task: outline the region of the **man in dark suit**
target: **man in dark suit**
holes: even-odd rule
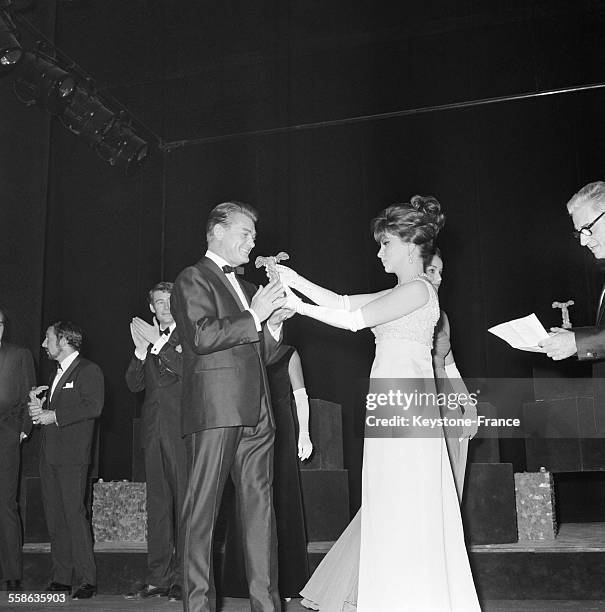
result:
[[[184,557],[184,610],[194,612],[216,610],[212,555],[212,546],[215,524],[226,480],[231,473],[238,499],[251,607],[254,611],[272,611],[281,609],[277,583],[277,547],[275,521],[272,500],[274,421],[271,409],[265,367],[275,355],[280,341],[281,322],[293,313],[280,308],[284,302],[282,285],[275,281],[258,290],[252,285],[236,278],[234,267],[247,263],[255,241],[257,212],[247,204],[229,202],[217,205],[210,213],[206,228],[208,247],[206,254],[198,263],[183,270],[177,278],[171,300],[171,308],[184,347],[182,421],[183,433],[191,437],[192,461],[184,514],[186,533]]]
[[[39,387],[30,394],[29,412],[34,424],[44,426],[40,457],[40,473],[43,504],[51,542],[52,578],[47,591],[70,591],[73,577],[80,586],[73,593],[73,599],[88,599],[96,593],[96,573],[90,524],[85,507],[85,499],[95,422],[102,412],[104,397],[104,377],[98,365],[80,356],[83,332],[71,322],[57,321],[48,327],[43,345],[49,358],[57,362],[58,366],[50,386]],[[40,399],[37,395],[48,389],[47,397]]]
[[[183,533],[179,523],[187,484],[187,462],[185,442],[181,435],[182,349],[174,320],[170,311],[170,299],[173,283],[160,282],[149,291],[149,307],[154,316],[153,325],[136,316],[129,327],[136,348],[126,373],[126,382],[132,392],[145,391],[142,416],[142,438],[144,446],[147,510],[148,574],[145,586],[125,596],[145,598],[167,595],[171,601],[181,601]]]
[[[4,312],[0,309],[0,570],[2,581],[6,583],[7,590],[17,590],[21,587],[22,561],[21,525],[18,513],[17,498],[20,457],[20,443],[27,435],[31,429],[31,421],[27,412],[28,394],[35,381],[34,362],[29,350],[7,343],[4,338],[8,321]]]
[[[605,263],[605,182],[597,181],[586,185],[571,198],[567,204],[568,211],[572,218],[575,230],[574,235],[579,240],[581,245],[589,249],[599,264]],[[605,287],[603,288],[598,308],[595,326],[580,327],[570,330],[559,328],[551,328],[552,333],[549,338],[539,343],[553,360],[559,360],[576,355],[581,360],[592,360],[605,358],[605,327],[602,320],[605,303]]]

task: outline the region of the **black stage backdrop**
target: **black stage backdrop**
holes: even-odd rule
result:
[[[168,281],[205,251],[203,224],[210,207],[230,197],[252,203],[261,213],[256,255],[288,251],[292,267],[322,285],[343,293],[368,292],[392,285],[376,258],[377,247],[369,233],[369,219],[385,206],[419,193],[437,195],[448,217],[440,243],[447,268],[440,298],[451,319],[454,352],[461,372],[468,377],[528,376],[543,357],[514,351],[486,333],[488,326],[535,311],[546,327],[561,320],[549,306],[553,300],[573,298],[572,320],[578,325],[592,322],[600,284],[590,256],[573,241],[564,202],[584,183],[604,178],[605,91],[595,90],[484,105],[354,121],[328,122],[488,98],[605,82],[605,60],[602,42],[605,8],[597,2],[544,0],[497,3],[490,1],[403,3],[279,0],[271,2],[168,0],[71,0],[34,3],[26,17],[56,19],[56,44],[96,77],[102,91],[110,92],[173,148],[166,152],[158,150],[139,175],[127,180],[54,120],[50,124],[39,109],[19,107],[5,81],[0,92],[2,181],[2,300],[16,313],[22,341],[36,350],[46,323],[55,318],[71,318],[86,328],[86,354],[101,365],[107,378],[107,400],[102,420],[101,474],[105,479],[130,477],[132,423],[139,403],[127,390],[122,377],[133,349],[127,324],[133,315],[146,315],[146,289],[161,278]],[[356,434],[363,416],[355,412],[348,392],[352,381],[368,375],[374,342],[369,330],[353,334],[298,319],[288,324],[287,339],[301,352],[309,394],[343,404],[346,466],[351,470],[352,507],[358,504],[362,442]],[[526,465],[522,442],[501,441],[502,456],[520,470]],[[526,389],[506,400],[517,413]],[[263,280],[251,264],[246,277]],[[288,131],[265,133],[289,125]]]

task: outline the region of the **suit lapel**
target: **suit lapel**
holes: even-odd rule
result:
[[[605,303],[605,283],[600,294],[599,304],[597,312],[596,322],[596,326],[599,326],[601,322],[603,315]]]
[[[56,386],[50,402],[49,407],[55,403],[56,399],[60,393],[62,388],[66,381],[68,381],[80,360],[79,354],[78,356],[63,373]]]
[[[235,290],[224,273],[214,261],[207,257],[204,257],[200,262],[201,265],[213,273],[217,278],[229,292],[235,301],[241,311],[246,310]]]

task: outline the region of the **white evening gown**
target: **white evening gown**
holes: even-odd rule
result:
[[[357,607],[357,612],[480,612],[465,545],[458,499],[444,438],[439,437],[366,437],[364,445],[361,510],[324,559],[301,593],[305,604],[325,612],[347,612]],[[426,391],[435,390],[431,353],[434,327],[439,315],[438,299],[433,286],[421,275],[429,290],[429,300],[425,306],[404,317],[373,328],[376,339],[376,353],[371,372],[371,382],[376,379],[411,379],[424,381]]]

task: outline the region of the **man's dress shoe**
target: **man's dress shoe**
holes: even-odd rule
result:
[[[173,584],[170,588],[168,593],[168,597],[170,602],[182,602],[182,591],[181,586],[177,584]]]
[[[140,581],[136,581],[133,585],[131,590],[123,595],[124,598],[129,600],[133,599],[137,599],[141,597],[141,592],[147,587],[144,583]]]
[[[165,597],[168,595],[169,589],[165,587],[151,587],[147,584],[144,589],[140,591],[139,596],[143,599],[158,597]]]
[[[93,585],[85,583],[80,586],[74,593],[71,598],[77,600],[82,599],[88,599],[92,597],[92,596],[96,594],[96,585]]]
[[[63,592],[65,591],[70,592],[71,590],[71,585],[68,585],[52,581],[46,588],[46,591],[57,592]]]

